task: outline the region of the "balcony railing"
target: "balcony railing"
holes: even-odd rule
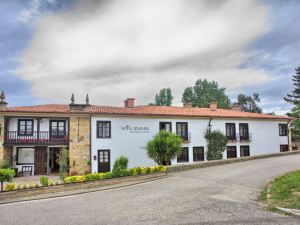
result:
[[[252,141],[252,133],[249,133],[249,134],[245,136],[241,136],[240,133],[236,133],[236,135],[234,136],[227,136],[227,140],[230,142],[248,142]]]
[[[35,131],[31,133],[20,133],[17,131],[8,131],[4,132],[5,137],[4,142],[5,145],[21,144],[25,144],[46,145],[66,145],[69,143],[69,139],[68,132],[61,131],[55,132],[41,131],[39,132]]]

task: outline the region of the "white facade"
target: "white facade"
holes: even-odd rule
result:
[[[193,147],[204,147],[205,152],[207,149],[207,143],[204,137],[207,130],[210,118],[159,118],[145,117],[111,116],[92,115],[91,122],[91,149],[92,173],[98,172],[98,150],[110,150],[110,166],[111,170],[115,159],[122,155],[129,158],[129,167],[146,166],[155,165],[154,161],[148,158],[145,147],[147,142],[155,136],[159,131],[159,122],[172,122],[172,132],[176,132],[176,122],[188,122],[189,143],[183,143],[183,147],[188,147],[189,153],[189,162],[193,163]],[[236,146],[237,157],[240,157],[240,146],[249,146],[251,156],[263,154],[274,153],[280,152],[280,145],[288,145],[288,136],[279,136],[279,124],[287,124],[287,120],[247,119],[222,119],[212,118],[211,123],[211,130],[219,130],[226,134],[226,123],[234,123],[237,134],[239,131],[239,123],[247,123],[249,128],[250,141],[240,141],[238,140],[228,144],[228,146]],[[110,121],[111,125],[111,138],[97,138],[97,121]],[[226,150],[222,158],[226,159]],[[171,164],[176,164],[178,160],[174,160]]]

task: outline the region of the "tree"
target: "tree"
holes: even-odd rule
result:
[[[243,94],[239,94],[238,97],[237,103],[236,104],[240,105],[242,110],[243,111],[247,112],[262,113],[262,109],[256,104],[260,102],[260,97],[258,93],[254,93],[253,96],[248,96]]]
[[[160,90],[159,94],[156,94],[154,102],[154,104],[150,104],[150,105],[163,106],[171,106],[172,104],[173,97],[171,91],[171,89],[169,88],[164,88]]]
[[[115,160],[113,167],[112,173],[117,177],[121,176],[122,172],[122,170],[126,170],[128,167],[128,158],[124,156],[121,156]]]
[[[12,182],[13,180],[13,178],[15,174],[14,170],[10,169],[0,169],[0,174],[1,190],[2,193],[3,189],[3,183],[6,182]]]
[[[59,165],[59,176],[62,181],[63,181],[66,175],[66,174],[69,170],[69,163],[68,165],[69,159],[69,154],[67,149],[63,146],[60,151],[57,155],[58,159],[57,158],[57,162]]]
[[[167,165],[170,160],[175,159],[180,153],[181,155],[181,150],[182,138],[175,134],[174,133],[163,130],[162,130],[151,140],[148,142],[146,148],[148,157],[152,159],[157,163],[160,165]]]
[[[222,159],[223,157],[223,153],[225,150],[227,143],[227,137],[220,131],[216,130],[216,131],[207,132],[205,136],[205,139],[206,137],[208,143],[207,145],[207,149],[206,156],[207,160],[215,160]]]
[[[182,96],[182,102],[185,103],[191,103],[195,107],[207,107],[209,106],[211,102],[217,102],[218,108],[224,108],[226,109],[230,107],[230,102],[229,98],[225,93],[226,88],[219,87],[218,83],[214,81],[210,82],[205,79],[204,80],[198,79],[193,87],[186,87]]]
[[[291,104],[293,104],[294,107],[292,109],[287,115],[295,118],[291,125],[291,130],[293,139],[294,138],[299,138],[300,136],[300,67],[299,67],[295,69],[295,73],[292,80],[293,82],[294,89],[291,94],[287,94],[286,98],[285,96],[284,99],[285,101]]]
[[[295,105],[299,104],[300,102],[300,67],[299,67],[295,69],[295,74],[293,76],[293,80],[292,78],[294,89],[291,94],[287,94],[287,97],[284,97],[284,100]]]

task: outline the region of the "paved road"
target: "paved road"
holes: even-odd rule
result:
[[[111,190],[66,197],[0,205],[0,225],[49,224],[53,225],[80,224],[86,225],[91,224],[168,224],[204,224],[231,225],[235,224],[246,225],[255,224],[259,225],[270,224],[286,225],[291,224],[300,225],[300,218],[282,215],[266,211],[256,202],[257,196],[269,180],[280,174],[293,170],[300,169],[300,154],[287,156],[251,161],[177,173],[168,178],[148,183]]]

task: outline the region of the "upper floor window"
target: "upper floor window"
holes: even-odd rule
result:
[[[33,136],[33,129],[34,123],[33,119],[19,119],[18,122],[18,135],[23,136]]]
[[[171,132],[172,130],[172,123],[170,122],[160,122],[159,125],[159,130],[162,131],[160,130],[165,130]]]
[[[182,150],[181,154],[177,156],[177,162],[189,162],[189,151],[188,147],[183,147]]]
[[[226,135],[229,140],[236,140],[236,134],[235,123],[226,123]]]
[[[50,135],[51,137],[56,136],[62,136],[66,134],[66,121],[62,120],[50,120]]]
[[[111,122],[109,121],[97,121],[97,138],[111,138]]]
[[[282,136],[287,136],[287,124],[279,124],[279,135]]]
[[[188,123],[186,122],[177,122],[176,125],[176,134],[182,138],[184,140],[188,140]]]
[[[239,126],[240,140],[249,140],[249,132],[248,123],[240,123]]]

